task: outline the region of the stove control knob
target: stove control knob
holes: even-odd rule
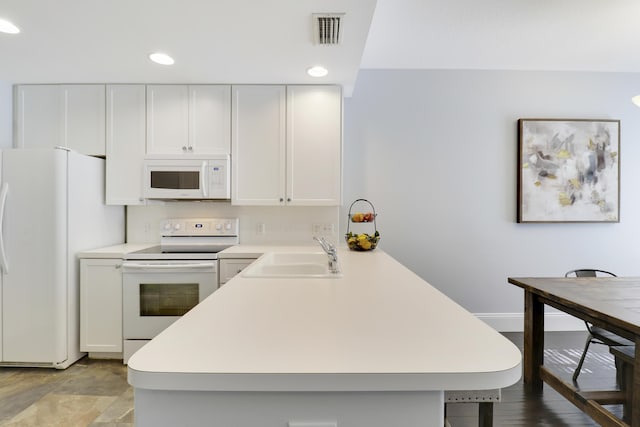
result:
[[[174,223],[173,229],[177,231],[181,229],[181,224],[177,223],[175,225]]]
[[[222,224],[216,224],[215,228],[216,228],[217,231],[221,231],[222,229]]]
[[[171,223],[165,223],[163,227],[165,231],[166,229],[167,231],[171,229],[172,228]]]
[[[226,223],[225,225],[225,229],[228,231],[232,229],[232,224],[230,223]]]

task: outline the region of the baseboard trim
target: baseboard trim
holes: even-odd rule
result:
[[[523,332],[524,320],[524,313],[474,313],[475,316],[486,323],[493,328],[500,332]],[[580,331],[585,329],[584,322],[581,320],[567,314],[558,312],[560,313],[545,313],[545,331]]]

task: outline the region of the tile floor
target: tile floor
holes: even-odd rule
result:
[[[0,368],[0,426],[39,427],[43,426],[60,427],[130,427],[134,426],[133,413],[133,392],[126,380],[127,369],[121,361],[109,360],[95,360],[84,358],[65,370],[58,370],[38,368]]]

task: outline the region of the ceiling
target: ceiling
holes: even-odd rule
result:
[[[203,83],[335,83],[343,85],[347,94],[353,89],[359,68],[557,70],[640,72],[640,26],[635,22],[640,15],[640,1],[634,0],[181,0],[1,0],[0,18],[9,19],[22,29],[19,35],[0,34],[0,81],[12,83],[96,82]],[[343,42],[337,46],[314,45],[312,12],[343,12]],[[147,55],[155,50],[171,54],[177,62],[172,66],[160,66],[149,61]],[[320,63],[330,70],[328,76],[318,79],[306,76],[306,68]]]
[[[640,72],[640,24],[640,2],[636,0],[379,0],[360,68],[550,70]]]
[[[374,0],[56,0],[1,0],[0,17],[11,21],[21,29],[21,33],[14,35],[0,33],[0,81],[12,83],[138,83],[336,83],[351,87],[355,81],[375,5]],[[312,13],[345,13],[342,23],[343,42],[335,47],[314,44]],[[173,66],[162,66],[149,61],[148,54],[161,50],[176,59]],[[330,71],[327,77],[314,79],[305,73],[308,68],[319,63]]]

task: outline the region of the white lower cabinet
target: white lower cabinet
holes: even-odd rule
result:
[[[80,346],[82,352],[107,353],[121,353],[123,349],[122,318],[122,259],[80,259]]]
[[[255,261],[255,258],[249,259],[243,258],[245,259],[219,259],[219,286],[223,285],[233,278],[233,277],[241,272],[245,268]]]

